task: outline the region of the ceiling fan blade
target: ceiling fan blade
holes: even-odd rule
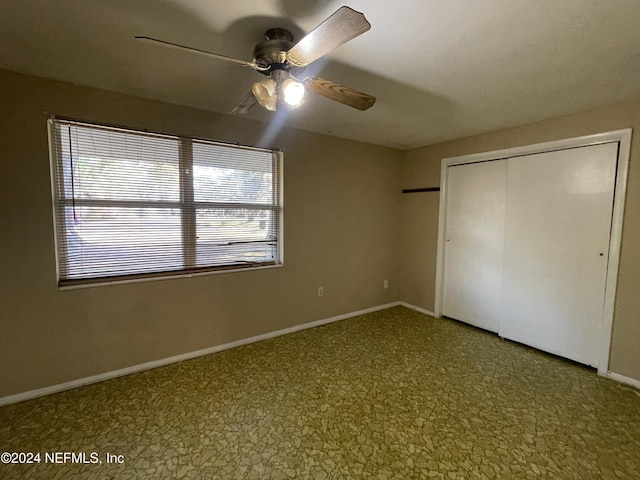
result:
[[[343,5],[335,12],[302,39],[287,52],[287,60],[296,67],[303,67],[370,29],[371,25],[363,14]]]
[[[256,70],[262,70],[256,63],[242,60],[195,48],[181,45],[166,41],[144,36],[135,36],[135,39],[154,44],[160,44],[160,45],[176,49],[184,50],[203,55],[219,60],[225,61],[252,68]]]
[[[333,82],[322,78],[316,77],[304,81],[306,88],[311,92],[354,108],[361,110],[366,110],[374,105],[376,98],[372,96],[354,89]]]
[[[258,103],[258,102],[251,90],[241,98],[238,102],[230,111],[231,114],[236,115],[243,115],[248,113],[252,107]]]

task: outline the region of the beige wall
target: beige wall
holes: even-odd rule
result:
[[[289,129],[281,131],[269,146],[284,148],[285,234],[285,266],[281,268],[63,291],[56,287],[47,133],[48,114],[154,130],[258,145],[268,125],[253,121],[47,80],[0,71],[0,158],[1,163],[0,188],[2,270],[0,274],[0,397],[6,396],[201,349],[300,324],[396,301],[399,295],[399,234],[401,219],[401,153],[393,150]],[[317,286],[325,286],[324,298],[317,297]],[[391,281],[389,290],[382,289],[384,279]]]
[[[296,325],[392,302],[399,299],[432,311],[433,305],[439,193],[400,194],[401,189],[439,186],[441,158],[541,142],[640,125],[640,103],[612,106],[590,112],[404,152],[285,128],[268,145],[285,149],[285,268],[62,291],[56,287],[46,119],[52,114],[105,123],[260,145],[268,126],[258,122],[47,80],[0,71],[0,95],[3,110],[0,120],[0,203],[2,267],[0,286],[0,397],[103,373]],[[610,368],[617,373],[640,380],[640,232],[640,151],[632,147]],[[325,297],[317,298],[317,286],[325,286]],[[388,291],[381,288],[384,278],[391,282]]]
[[[414,188],[440,186],[440,163],[442,158],[502,149],[632,127],[636,130],[634,136],[640,135],[640,102],[615,105],[587,112],[426,147],[404,153],[403,188]],[[623,235],[609,369],[614,372],[640,381],[640,152],[637,141],[632,140],[628,185],[623,228]],[[437,235],[438,194],[429,193],[404,194],[403,203],[403,231],[401,247],[401,299],[406,302],[432,311],[434,306],[435,276],[435,262]]]

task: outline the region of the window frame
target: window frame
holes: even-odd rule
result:
[[[272,148],[264,148],[200,137],[172,134],[111,124],[94,122],[59,116],[51,115],[47,121],[51,191],[54,237],[54,245],[57,287],[60,291],[99,286],[156,281],[160,280],[270,269],[284,267],[284,166],[282,149]],[[99,129],[117,130],[128,133],[174,139],[179,142],[178,154],[180,201],[109,200],[65,199],[59,183],[58,168],[64,168],[60,164],[62,157],[57,147],[61,143],[56,130],[56,122],[66,122]],[[57,211],[60,206],[70,202],[79,205],[94,206],[98,205],[115,207],[126,203],[127,207],[131,206],[179,209],[181,218],[181,243],[185,265],[182,270],[159,271],[75,279],[63,279],[63,261],[61,253],[66,247],[67,235],[65,217],[59,218]],[[260,208],[273,212],[275,217],[276,257],[273,262],[262,262],[254,264],[246,264],[195,266],[197,245],[196,214],[198,208],[222,208],[223,209],[244,208]],[[244,202],[203,202],[194,200],[193,149],[195,141],[243,150],[262,151],[273,155],[273,168],[272,183],[275,203],[261,205]]]

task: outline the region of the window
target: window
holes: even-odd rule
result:
[[[281,152],[196,139],[150,133],[57,119],[50,122],[52,169],[58,276],[60,286],[117,281],[161,276],[280,265],[282,261],[281,244],[282,217]]]

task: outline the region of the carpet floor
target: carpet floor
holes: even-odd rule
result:
[[[219,353],[0,408],[0,452],[40,452],[40,464],[0,464],[0,479],[340,479],[359,478],[382,479],[504,479],[535,478],[582,479],[640,479],[640,398],[635,390],[601,377],[592,370],[453,321],[431,318],[400,306]]]

